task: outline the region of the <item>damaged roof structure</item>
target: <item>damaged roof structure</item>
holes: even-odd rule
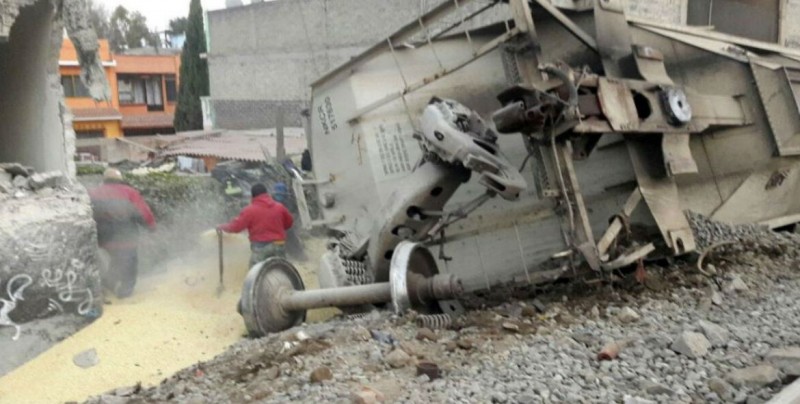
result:
[[[246,162],[260,162],[271,163],[271,160],[279,155],[278,151],[279,143],[275,129],[267,129],[263,130],[243,131],[220,130],[192,132],[178,134],[175,139],[161,154],[165,156],[182,156],[203,159],[206,169],[211,170],[221,161],[230,160]],[[283,145],[284,155],[297,155],[303,152],[307,146],[307,142],[303,128],[284,128],[284,140]]]

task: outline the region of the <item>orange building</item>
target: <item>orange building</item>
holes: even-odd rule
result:
[[[180,69],[180,55],[115,55],[117,76],[116,85],[118,96],[119,109],[122,115],[122,128],[125,136],[148,135],[175,133],[173,119],[177,103],[178,85],[178,73]]]
[[[63,40],[59,61],[60,74],[67,105],[74,115],[73,126],[80,144],[82,139],[101,138],[110,138],[175,133],[173,118],[177,101],[178,80],[180,67],[180,54],[157,55],[117,55],[112,53],[107,40],[100,40],[100,57],[111,89],[111,100],[99,102],[93,100],[80,79],[80,70],[75,49],[71,41]]]
[[[59,60],[59,67],[61,82],[68,107],[72,110],[74,116],[73,126],[78,138],[119,137],[123,134],[121,124],[122,116],[118,108],[116,69],[117,64],[106,40],[100,41],[100,58],[110,86],[112,97],[110,101],[97,102],[92,99],[80,78],[80,69],[75,48],[71,41],[63,40]]]

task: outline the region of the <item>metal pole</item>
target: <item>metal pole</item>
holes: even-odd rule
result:
[[[224,286],[223,277],[224,269],[223,246],[223,235],[221,230],[217,230],[219,261],[219,283],[217,289],[217,296],[221,295],[224,290]]]
[[[280,305],[282,310],[287,311],[307,310],[316,308],[356,306],[366,304],[388,303],[393,300],[391,282],[378,283],[337,288],[320,289],[303,291],[292,291],[280,297]],[[453,275],[437,275],[427,278],[419,274],[409,274],[406,287],[412,300],[426,301],[451,299],[463,293],[463,288],[459,280]]]
[[[286,295],[281,298],[281,308],[287,311],[304,310],[337,306],[355,306],[366,304],[386,303],[392,301],[390,283],[386,282],[365,285],[352,286],[340,288],[320,289],[292,292]]]
[[[283,112],[281,108],[277,108],[276,113],[277,113],[276,120],[276,155],[278,163],[282,163],[286,157],[285,145],[284,124],[284,119]]]

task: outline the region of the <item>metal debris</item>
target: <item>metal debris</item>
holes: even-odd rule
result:
[[[419,315],[416,319],[416,323],[418,327],[423,327],[428,328],[432,330],[449,328],[452,324],[452,319],[450,315],[446,314],[435,314],[433,315]]]

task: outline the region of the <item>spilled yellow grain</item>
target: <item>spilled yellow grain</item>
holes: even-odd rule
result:
[[[242,320],[235,310],[246,271],[249,252],[246,239],[239,236],[225,236],[225,291],[218,297],[216,293],[218,277],[217,245],[215,235],[207,233],[202,239],[202,248],[190,256],[166,264],[163,272],[141,278],[132,298],[120,301],[113,299],[104,308],[104,315],[86,328],[0,379],[0,403],[51,403],[82,400],[118,387],[141,383],[146,386],[153,385],[181,369],[200,361],[211,359],[242,338],[244,328]],[[316,265],[324,247],[320,240],[312,240],[307,245],[309,262],[296,264],[308,288],[317,288]],[[76,354],[93,348],[98,352],[99,364],[86,370],[76,366],[72,360]],[[335,311],[323,310],[309,313],[309,322],[330,317]]]

